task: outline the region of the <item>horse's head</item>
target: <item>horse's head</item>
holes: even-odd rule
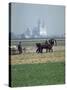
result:
[[[55,40],[51,39],[50,38],[49,43],[52,47],[54,45],[54,41]]]
[[[36,43],[36,46],[39,47],[41,46],[41,43]]]
[[[52,46],[57,45],[57,43],[55,39],[50,39],[49,42]]]

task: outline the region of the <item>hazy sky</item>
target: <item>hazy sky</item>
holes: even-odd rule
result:
[[[60,33],[60,35],[64,34],[65,28],[65,7],[63,6],[58,6],[54,5],[56,6],[52,5],[41,5],[43,4],[39,5],[41,4],[37,5],[38,4],[34,5],[36,4],[30,4],[16,3],[12,3],[11,18],[11,31],[15,33],[19,34],[23,33],[28,27],[30,30],[34,29],[32,28],[37,26],[37,23],[39,19],[41,20],[44,20],[46,26],[47,34],[52,35],[59,35]]]

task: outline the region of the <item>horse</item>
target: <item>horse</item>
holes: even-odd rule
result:
[[[51,49],[53,52],[51,44],[48,44],[36,43],[37,48],[36,52],[38,53],[42,53],[44,48],[45,50],[46,48],[46,52],[48,52],[49,49],[49,53]]]
[[[36,43],[37,48],[36,52],[38,53],[42,52],[41,49],[42,51],[41,47],[41,43]]]
[[[44,48],[45,50],[46,48],[46,52],[48,52],[48,49],[50,53],[50,51],[53,52],[53,51],[54,42],[56,46],[57,44],[57,43],[55,39],[51,39],[49,40],[48,41],[46,40],[45,44],[40,43],[36,43],[37,48],[36,52],[38,53],[42,53]]]
[[[57,46],[57,42],[56,39],[51,39],[50,38],[49,43],[52,45],[56,44],[54,45]]]

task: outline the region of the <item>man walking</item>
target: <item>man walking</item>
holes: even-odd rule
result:
[[[21,42],[19,42],[18,47],[19,54],[23,53],[22,52],[22,47]]]

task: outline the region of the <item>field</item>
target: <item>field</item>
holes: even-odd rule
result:
[[[65,52],[64,41],[60,40],[62,41],[56,41],[58,42],[57,46],[54,46],[53,49],[55,51],[46,53],[45,51],[45,49],[41,55],[41,53],[37,54],[36,51],[36,47],[35,45],[36,41],[26,41],[22,42],[22,46],[25,47],[26,47],[26,52],[19,55],[11,55],[11,85],[12,87],[25,86],[43,85],[62,84],[66,83],[65,82]],[[12,45],[16,45],[18,43],[13,41],[12,44]],[[39,40],[38,42],[40,42]]]
[[[64,76],[65,78],[65,74],[64,70],[65,72],[64,68],[65,64],[64,66],[64,62],[57,62],[59,63],[55,62],[57,63],[49,63],[43,64],[45,63],[41,64],[26,64],[12,65],[12,78],[11,76],[12,82],[11,83],[12,87],[28,86],[41,85],[49,85],[60,84],[64,84],[65,80]]]
[[[38,54],[34,52],[30,52],[29,54],[29,52],[21,54],[22,55],[12,55],[11,59],[11,63],[14,64],[27,64],[40,63],[54,62],[59,62],[60,60],[60,62],[65,60],[65,56],[64,58],[65,54],[64,56],[64,51],[55,51],[52,53],[45,53],[45,52],[41,54]]]

